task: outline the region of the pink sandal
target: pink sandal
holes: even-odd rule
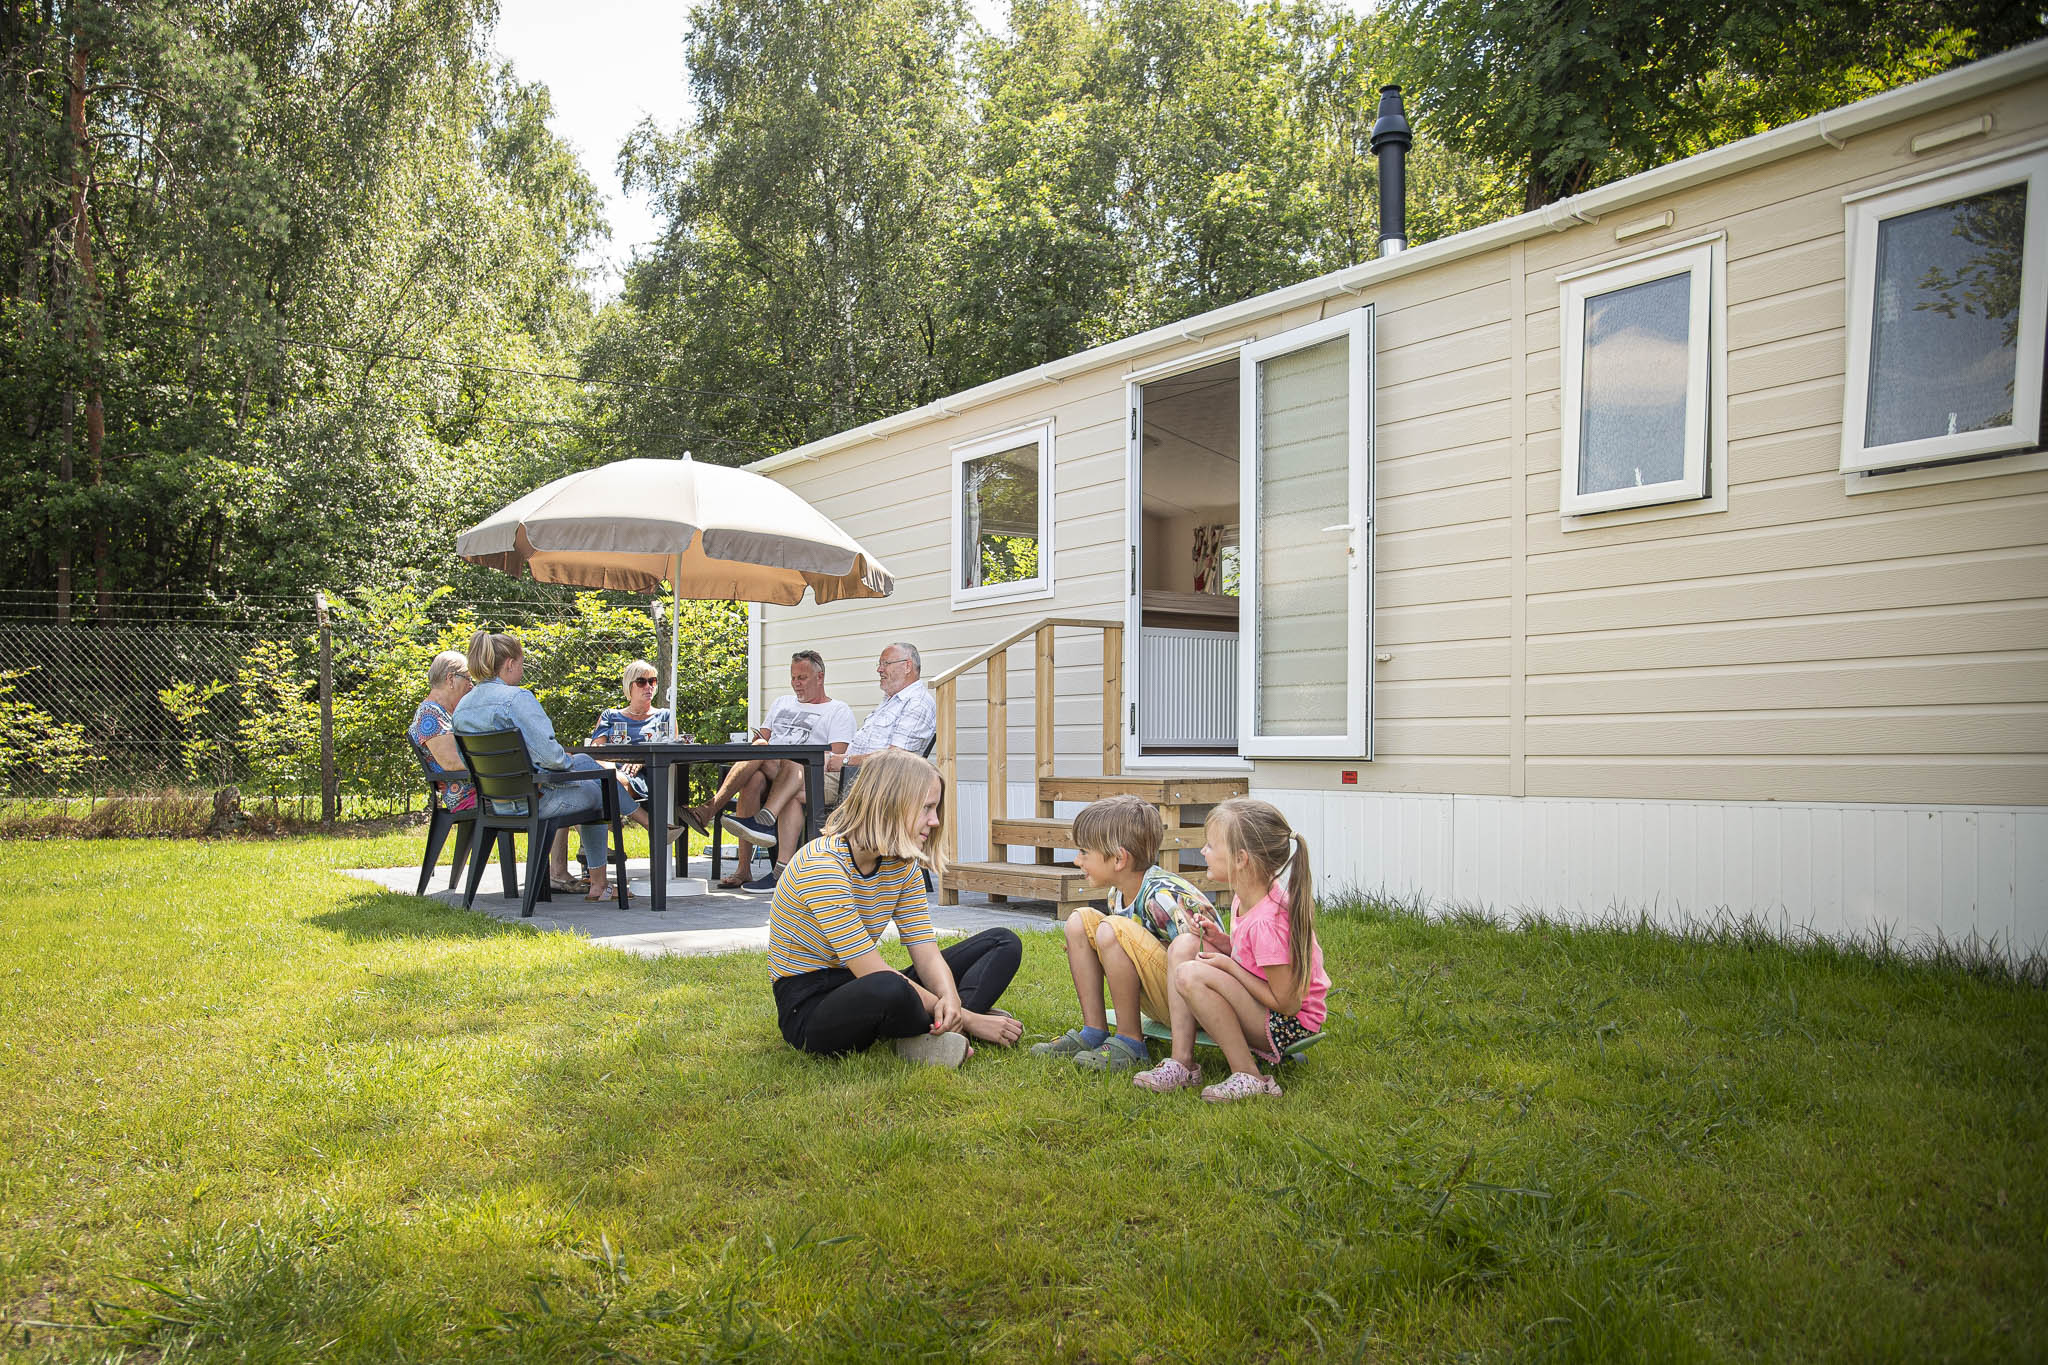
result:
[[[1197,1086],[1201,1083],[1200,1073],[1170,1056],[1165,1060],[1151,1069],[1137,1073],[1132,1078],[1132,1083],[1138,1087],[1161,1093]]]
[[[1259,1096],[1280,1096],[1283,1090],[1269,1077],[1252,1073],[1234,1072],[1224,1081],[1204,1088],[1201,1093],[1202,1099],[1213,1103],[1223,1103]]]

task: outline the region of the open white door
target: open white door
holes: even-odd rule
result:
[[[1239,749],[1247,757],[1372,758],[1371,621],[1373,318],[1370,306],[1248,345],[1241,354],[1241,507]]]

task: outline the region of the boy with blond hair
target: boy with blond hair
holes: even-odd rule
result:
[[[1213,917],[1213,905],[1186,879],[1155,865],[1165,828],[1156,808],[1134,795],[1118,795],[1088,805],[1074,818],[1076,864],[1091,884],[1112,890],[1109,914],[1084,906],[1069,916],[1064,925],[1067,956],[1083,1014],[1083,1026],[1033,1048],[1033,1054],[1053,1058],[1071,1057],[1077,1066],[1093,1070],[1132,1070],[1148,1060],[1140,1013],[1168,1021],[1167,946],[1181,933],[1193,932],[1197,915]],[[1105,984],[1117,1016],[1116,1032],[1109,1031],[1103,996]]]

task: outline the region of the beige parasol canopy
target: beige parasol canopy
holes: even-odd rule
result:
[[[686,455],[680,460],[628,459],[563,477],[533,491],[458,536],[457,552],[464,559],[515,574],[527,568],[537,581],[641,592],[669,587],[677,598],[752,601],[793,606],[809,589],[817,602],[882,597],[893,591],[893,576],[845,532],[786,486],[748,471],[696,462]]]

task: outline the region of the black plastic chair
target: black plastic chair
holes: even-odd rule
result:
[[[451,827],[455,831],[456,840],[448,885],[453,890],[462,872],[476,832],[477,807],[464,811],[453,811],[446,808],[440,796],[444,784],[469,780],[465,769],[439,770],[422,742],[408,734],[408,741],[428,786],[430,823],[416,894],[425,895]]]
[[[463,905],[469,909],[481,881],[491,839],[496,839],[508,897],[517,893],[514,879],[514,834],[524,832],[528,840],[526,884],[521,900],[521,917],[531,917],[536,902],[552,900],[546,872],[549,845],[557,831],[589,821],[582,815],[546,818],[537,814],[542,783],[521,735],[515,728],[476,734],[457,734],[456,740],[478,794],[477,834]],[[598,783],[601,817],[610,827],[608,860],[615,879],[617,904],[625,909],[628,899],[622,821],[615,774],[609,768],[548,773],[551,782],[590,781]],[[496,803],[523,802],[525,814],[497,814]]]

